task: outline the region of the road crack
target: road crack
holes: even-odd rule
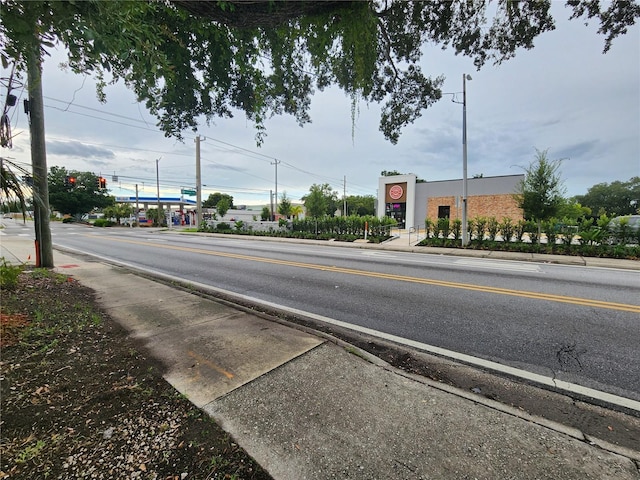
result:
[[[580,358],[587,350],[579,350],[576,343],[570,344],[564,343],[556,353],[556,357],[561,369],[567,371],[583,371],[583,366]],[[555,378],[555,371],[554,376]]]

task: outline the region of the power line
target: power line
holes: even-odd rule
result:
[[[108,115],[140,123],[148,124],[146,121],[114,113],[100,109],[95,108],[77,104],[73,103],[73,99],[69,102],[62,100],[46,96],[43,96],[45,99],[65,104],[68,104],[66,109],[61,109],[57,107],[50,107],[64,112],[75,113],[79,112],[74,112],[68,109],[71,106],[100,113],[106,115]],[[78,90],[74,93],[74,95]]]
[[[120,149],[125,150],[130,150],[146,152],[164,154],[162,155],[182,156],[192,158],[193,154],[169,152],[165,151],[158,151],[154,150],[137,148],[128,146],[115,145],[98,143],[85,141],[76,141],[53,136],[47,136],[48,139],[58,140],[71,143],[76,142],[85,145],[89,145],[107,147]]]
[[[342,185],[342,180],[335,178],[314,173],[296,166],[288,162],[280,160],[275,157],[242,147],[217,139],[208,137],[208,139],[214,142],[231,147],[232,150],[226,149],[221,149],[224,151],[241,154],[241,155],[271,163],[272,160],[281,161],[284,166],[325,182],[329,182],[333,186],[338,186]],[[134,122],[148,124],[146,121],[137,119],[123,115],[102,110],[73,103],[73,99],[69,102],[50,97],[43,97],[52,101],[67,104],[67,108],[64,109],[49,105],[47,107],[67,113],[71,113],[95,119],[155,133],[164,133],[159,130],[126,123],[98,116],[86,114],[80,112],[69,110],[69,106],[73,106],[79,108],[88,110]],[[91,142],[78,142],[83,144],[139,151],[179,156],[191,157],[192,154],[170,152],[136,148],[134,147],[95,143]],[[250,174],[239,169],[235,169],[226,164],[224,168],[229,168],[243,174],[269,182],[269,180]],[[371,189],[366,187],[360,186],[363,191],[371,192]],[[358,187],[358,184],[350,183],[350,187]],[[282,184],[289,188],[295,188],[291,186]],[[220,165],[220,163],[211,161],[213,163]],[[62,141],[69,140],[57,138]],[[186,135],[185,138],[192,138]],[[55,139],[57,137],[48,137]]]

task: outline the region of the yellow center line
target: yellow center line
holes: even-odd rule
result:
[[[479,285],[430,279],[393,274],[382,273],[332,266],[327,266],[240,254],[228,253],[217,251],[131,240],[123,239],[109,238],[113,241],[173,250],[263,263],[280,265],[345,274],[413,283],[474,291],[486,293],[490,293],[557,302],[636,313],[640,313],[640,305],[627,304],[603,301],[585,298],[565,296]]]

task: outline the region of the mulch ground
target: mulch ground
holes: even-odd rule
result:
[[[1,291],[1,343],[0,380],[1,396],[0,479],[59,479],[82,478],[109,479],[271,479],[269,475],[210,418],[194,406],[163,379],[161,366],[146,356],[143,349],[97,306],[93,292],[67,277],[40,270],[21,272],[16,289]]]

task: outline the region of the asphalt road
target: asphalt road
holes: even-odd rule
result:
[[[106,257],[192,282],[196,282],[414,341],[506,365],[640,401],[640,275],[633,271],[407,253],[188,235],[169,235],[135,229],[90,229],[77,225],[51,224],[54,244]]]

